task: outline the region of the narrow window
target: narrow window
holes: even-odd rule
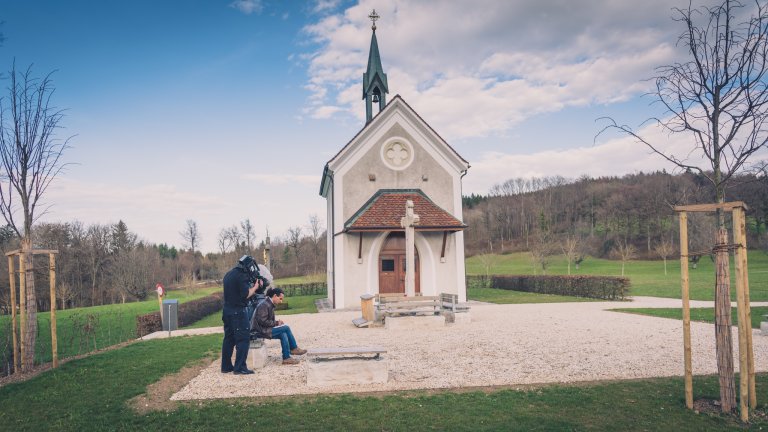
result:
[[[392,259],[382,259],[381,264],[381,271],[386,272],[393,272],[395,267],[395,261]]]

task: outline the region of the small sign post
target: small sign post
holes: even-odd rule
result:
[[[156,286],[156,291],[158,296],[158,300],[160,309],[161,319],[161,329],[162,327],[162,321],[164,321],[163,307],[163,298],[165,294],[165,290],[162,285],[163,284],[157,283]]]

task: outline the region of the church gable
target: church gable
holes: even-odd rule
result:
[[[433,155],[428,144],[423,143],[399,123],[395,123],[366,149],[354,163],[342,169],[338,176],[344,188],[343,218],[348,218],[367,200],[378,191],[384,189],[420,189],[441,206],[451,212],[455,211],[453,202],[454,188],[452,175]]]

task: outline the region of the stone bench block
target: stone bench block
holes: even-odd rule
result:
[[[439,329],[445,327],[445,318],[441,315],[433,315],[429,316],[412,316],[390,317],[385,317],[385,328],[389,330],[412,330],[435,329]]]
[[[263,368],[266,364],[267,358],[268,357],[266,344],[262,343],[257,345],[252,344],[249,350],[248,360],[250,361],[252,369],[259,369]]]
[[[359,358],[346,358],[316,359],[307,362],[307,385],[314,386],[359,385],[381,383],[386,383],[388,379],[388,359],[380,358],[363,359]]]

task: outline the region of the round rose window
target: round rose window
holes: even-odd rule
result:
[[[413,150],[410,144],[400,138],[395,138],[387,141],[382,148],[382,159],[387,166],[396,170],[401,170],[407,168],[413,160]]]

